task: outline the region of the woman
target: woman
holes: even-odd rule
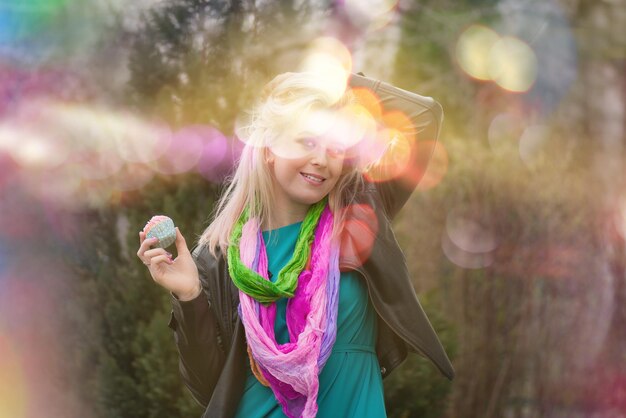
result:
[[[313,75],[305,73],[286,73],[275,78],[268,86],[248,125],[238,130],[246,144],[232,181],[218,204],[215,218],[191,251],[177,229],[177,257],[174,261],[163,248],[152,249],[141,232],[138,256],[147,265],[154,280],[171,292],[173,309],[169,327],[174,330],[183,380],[197,401],[207,408],[204,417],[355,416],[385,417],[382,379],[406,358],[408,350],[429,358],[449,380],[455,372],[415,295],[403,256],[389,224],[417,185],[423,171],[418,169],[423,156],[412,146],[407,170],[399,176],[386,164],[371,164],[364,170],[362,124],[350,122],[363,117],[354,110],[365,95],[333,91]],[[408,117],[409,125],[400,127],[411,139],[437,140],[441,121],[441,107],[434,101],[355,74],[348,85],[353,88],[365,88],[379,98],[385,112],[398,112]]]

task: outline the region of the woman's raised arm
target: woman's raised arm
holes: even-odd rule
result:
[[[390,173],[389,170],[397,170],[397,167],[387,165],[375,166],[371,178],[383,180],[372,182],[380,196],[388,218],[393,219],[406,202],[421,180],[430,161],[435,148],[435,143],[438,139],[443,119],[443,113],[441,105],[430,97],[421,96],[386,83],[359,75],[352,74],[350,81],[350,87],[365,87],[377,96],[383,112],[400,111],[410,120],[410,126],[403,126],[402,130],[409,141],[410,151],[408,163],[400,173]],[[429,147],[418,147],[418,143],[424,141],[432,141]],[[424,152],[425,148],[429,152]]]

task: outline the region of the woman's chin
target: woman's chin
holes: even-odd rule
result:
[[[327,195],[328,194],[324,194],[318,193],[314,195],[303,196],[300,200],[300,202],[307,205],[311,205],[315,204],[324,199]]]

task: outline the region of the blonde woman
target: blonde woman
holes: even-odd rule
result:
[[[203,417],[386,417],[382,380],[413,351],[431,360],[447,378],[454,379],[454,369],[415,295],[402,252],[389,224],[413,192],[429,157],[417,152],[414,140],[437,140],[442,118],[441,108],[435,101],[359,75],[351,75],[347,91],[338,92],[311,73],[285,73],[270,81],[248,122],[237,131],[246,144],[235,171],[217,207],[214,219],[190,252],[181,232],[177,230],[177,259],[172,259],[164,249],[156,248],[140,233],[139,258],[147,265],[154,280],[170,292],[173,308],[170,323],[180,355],[180,372],[193,397],[207,409]],[[408,123],[401,127],[409,140],[408,164],[400,173],[384,162],[385,154],[372,161],[363,161],[368,155],[368,117],[363,123],[362,101],[366,98],[377,98],[380,114],[404,114]]]

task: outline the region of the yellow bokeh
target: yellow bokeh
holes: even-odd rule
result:
[[[500,38],[498,34],[491,29],[481,25],[472,25],[463,32],[457,41],[456,50],[456,54],[457,60],[462,69],[469,75],[480,80],[491,80],[490,70],[489,72],[490,53],[493,46]]]
[[[513,92],[526,92],[534,83],[537,76],[537,59],[535,53],[529,45],[520,39],[509,36],[501,36],[491,29],[481,25],[472,25],[461,34],[456,45],[456,55],[459,65],[467,74],[476,79],[493,81],[503,89]]]
[[[325,87],[331,95],[338,100],[344,94],[349,76],[352,69],[352,58],[350,52],[342,42],[332,37],[319,37],[312,42],[300,66],[300,71],[314,73],[318,75],[324,82]]]
[[[534,52],[525,42],[513,37],[502,37],[492,46],[489,58],[489,75],[500,87],[513,92],[523,92],[528,90],[533,84],[537,75],[537,60]]]

